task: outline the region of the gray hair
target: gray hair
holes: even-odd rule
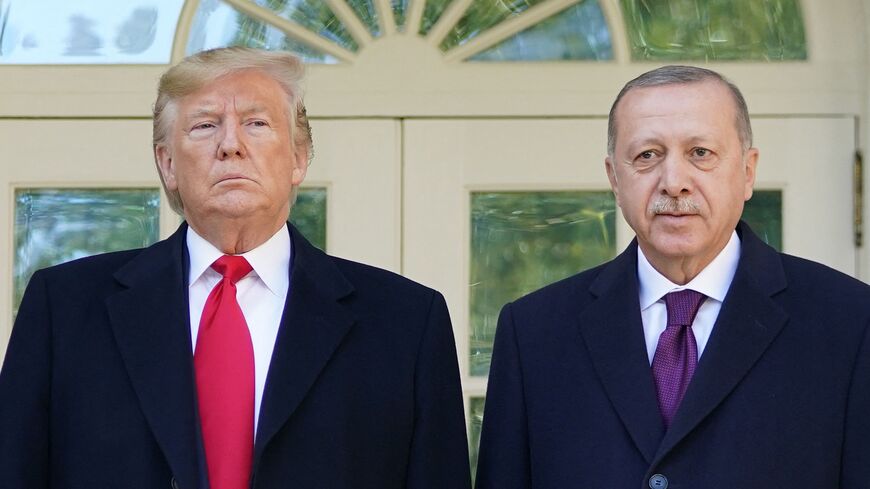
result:
[[[167,145],[169,134],[177,116],[177,101],[223,76],[246,70],[261,70],[280,84],[287,96],[289,125],[294,146],[305,150],[306,166],[311,158],[313,150],[311,131],[302,97],[301,83],[304,75],[304,66],[297,56],[286,52],[268,51],[242,47],[230,47],[203,51],[187,57],[164,73],[160,78],[157,97],[153,110],[153,145],[155,149],[155,161],[157,145]],[[164,178],[157,168],[170,205],[178,213],[183,215],[183,204],[179,192],[167,190]],[[290,198],[291,206],[295,198],[295,186]]]
[[[613,156],[615,148],[617,134],[616,111],[618,105],[622,98],[630,91],[637,88],[642,88],[697,83],[708,81],[715,81],[721,83],[729,90],[735,103],[736,125],[738,135],[744,151],[752,146],[752,132],[747,104],[741,92],[733,83],[717,72],[700,67],[677,65],[667,65],[647,72],[628,82],[618,94],[609,112],[607,149],[608,155]]]

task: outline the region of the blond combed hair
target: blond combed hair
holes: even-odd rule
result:
[[[177,101],[224,76],[247,70],[259,70],[273,78],[287,94],[289,126],[294,147],[304,149],[307,165],[313,153],[313,145],[310,126],[303,101],[301,84],[304,77],[304,65],[298,57],[288,52],[268,51],[243,47],[229,47],[203,51],[187,57],[164,73],[160,78],[157,97],[153,110],[153,144],[156,159],[156,147],[168,145],[169,136],[177,116]],[[183,215],[183,203],[179,193],[168,189],[158,167],[158,172],[170,205],[178,213]],[[290,204],[295,200],[295,186]]]

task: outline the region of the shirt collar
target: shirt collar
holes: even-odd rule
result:
[[[689,289],[702,293],[712,299],[723,302],[734,276],[739,262],[741,246],[737,232],[733,231],[730,239],[721,252],[693,279],[685,285],[681,286],[674,283],[658,272],[649,262],[638,245],[638,260],[639,298],[641,310],[645,310],[658,301],[666,294],[673,291]]]
[[[292,252],[292,244],[286,225],[280,228],[271,238],[256,248],[241,255],[250,263],[254,272],[272,293],[280,297],[286,296],[289,285],[289,268]],[[197,281],[223,253],[189,227],[186,238],[190,261],[190,269],[188,283],[190,285]]]

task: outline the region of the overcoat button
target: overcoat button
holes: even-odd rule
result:
[[[668,485],[669,485],[668,480],[664,475],[656,474],[649,478],[649,487],[652,489],[667,489]]]

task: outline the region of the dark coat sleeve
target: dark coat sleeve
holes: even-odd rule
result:
[[[51,323],[46,285],[41,274],[37,272],[29,283],[16,319],[0,378],[0,487],[12,489],[36,489],[47,488],[49,483],[49,408],[51,384]]]
[[[453,333],[447,307],[442,295],[434,292],[427,323],[419,346],[415,371],[415,423],[407,476],[406,489],[470,489],[470,476],[461,387]]]
[[[476,483],[476,489],[528,489],[532,487],[530,469],[528,424],[527,420],[520,357],[511,305],[510,303],[502,309],[498,323],[489,378],[483,425],[480,444]]]
[[[841,489],[860,489],[867,488],[870,483],[870,327],[866,327],[863,340],[855,365],[850,386],[845,425],[843,454],[841,472]]]

